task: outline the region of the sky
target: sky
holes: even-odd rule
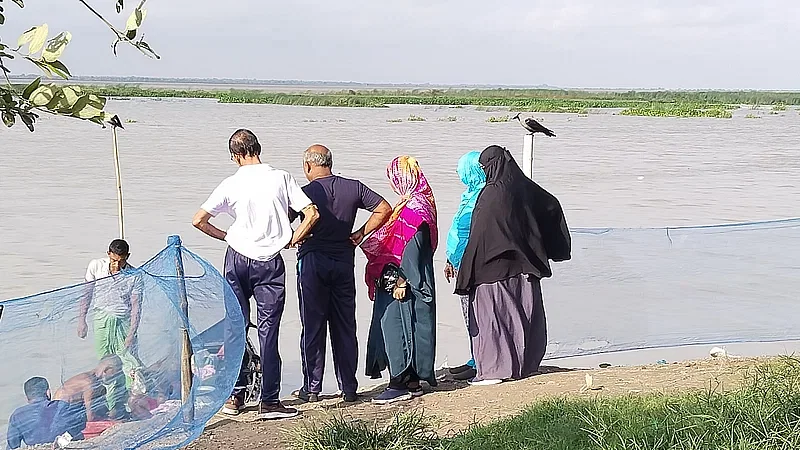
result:
[[[121,48],[116,58],[109,49],[113,34],[76,0],[26,0],[26,9],[20,10],[9,1],[4,2],[7,18],[0,34],[8,43],[31,26],[47,22],[52,34],[68,29],[74,36],[63,58],[74,75],[152,76],[163,77],[285,79],[387,83],[534,85],[583,88],[752,89],[800,90],[800,0],[568,0],[552,1],[526,0],[414,0],[396,1],[374,0],[227,0],[147,0],[147,16],[142,28],[149,43],[163,58],[152,61],[132,48]],[[113,0],[87,0],[114,23],[122,27],[135,2],[127,0],[125,13],[116,15]],[[12,66],[16,72],[34,73],[34,67],[18,63]]]

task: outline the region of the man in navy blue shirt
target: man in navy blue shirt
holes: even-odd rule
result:
[[[322,386],[325,360],[327,327],[330,326],[334,364],[337,380],[345,401],[356,402],[358,346],[356,334],[355,300],[356,294],[354,268],[355,248],[366,236],[386,223],[392,212],[391,206],[379,195],[360,182],[332,174],[332,156],[330,151],[322,145],[313,145],[304,152],[304,171],[310,183],[302,188],[305,193],[318,208],[320,217],[309,238],[303,242],[298,251],[298,290],[301,324],[301,355],[304,378],[303,387],[293,394],[300,399],[311,402],[318,401]],[[369,210],[372,214],[362,228],[353,230],[358,209]]]
[[[51,399],[49,384],[45,378],[35,377],[25,381],[23,388],[29,404],[16,409],[12,414],[8,424],[7,439],[8,448],[12,450],[20,447],[23,442],[28,446],[53,443],[57,437],[68,431],[73,439],[83,439],[82,432],[86,424],[86,415],[81,404],[78,408],[71,408],[67,402]]]

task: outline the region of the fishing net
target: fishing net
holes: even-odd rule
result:
[[[3,356],[0,383],[0,446],[43,444],[50,446],[66,431],[74,438],[68,448],[134,449],[143,448],[178,448],[195,439],[229,396],[238,376],[245,347],[244,319],[234,293],[225,280],[213,266],[182,246],[178,236],[171,236],[167,247],[145,264],[96,281],[0,303],[0,352]],[[48,387],[52,400],[42,400]],[[82,339],[81,327],[85,321],[86,333]]]
[[[554,277],[542,282],[548,323],[548,358],[553,358],[632,350],[706,344],[791,341],[800,339],[800,276],[800,219],[700,227],[626,229],[572,229],[573,255],[570,261],[553,265]]]

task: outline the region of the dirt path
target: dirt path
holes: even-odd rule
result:
[[[264,422],[254,421],[255,413],[250,411],[233,418],[217,414],[200,438],[189,446],[190,450],[245,449],[287,449],[291,430],[304,423],[324,421],[334,415],[369,420],[385,420],[402,411],[423,409],[425,414],[437,418],[440,435],[461,430],[476,422],[482,423],[518,413],[528,405],[546,397],[571,396],[620,395],[632,393],[648,393],[707,389],[711,386],[727,389],[738,386],[742,379],[744,370],[763,360],[744,358],[705,360],[636,367],[619,367],[590,370],[574,370],[551,367],[542,368],[542,374],[525,380],[484,387],[469,386],[465,383],[448,380],[441,381],[435,389],[428,388],[422,397],[395,405],[377,406],[368,402],[370,398],[380,392],[381,387],[364,394],[364,401],[354,404],[345,404],[337,399],[327,399],[315,404],[295,404],[302,412],[301,417],[292,420]],[[586,389],[587,374],[591,376],[593,390]]]

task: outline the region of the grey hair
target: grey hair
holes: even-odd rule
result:
[[[311,151],[306,151],[304,154],[304,162],[309,163],[314,166],[328,168],[332,168],[333,160],[331,152],[322,153]]]

